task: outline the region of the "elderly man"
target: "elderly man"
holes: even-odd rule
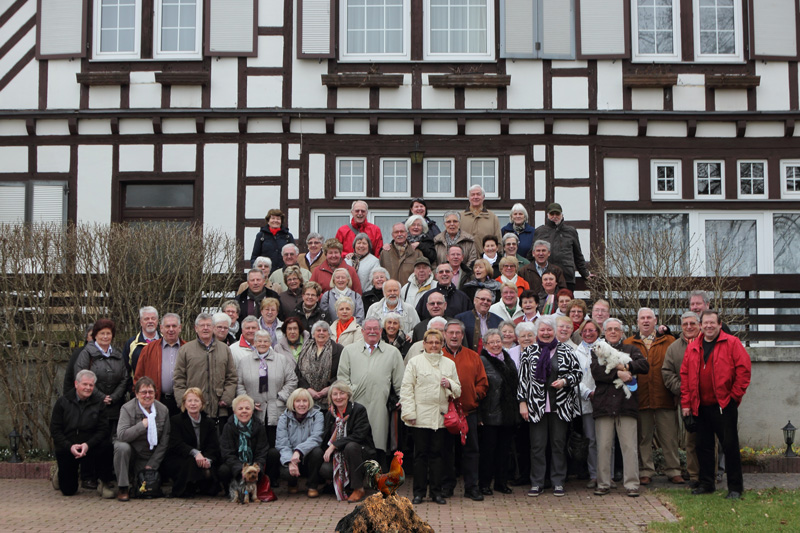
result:
[[[577,271],[586,279],[592,276],[587,268],[584,257],[581,251],[580,243],[577,231],[573,226],[567,225],[564,221],[561,205],[557,203],[551,203],[547,209],[547,219],[544,224],[535,230],[535,239],[548,241],[551,245],[552,261],[562,267],[568,288],[574,292],[575,288],[575,272]]]
[[[447,253],[450,246],[455,244],[462,248],[465,261],[470,268],[479,257],[476,246],[476,240],[474,236],[461,229],[461,214],[457,211],[447,211],[444,215],[445,230],[434,237],[434,245],[437,255],[437,262],[442,263],[447,262]]]
[[[247,275],[247,289],[236,296],[236,300],[240,307],[240,311],[238,320],[240,325],[243,320],[246,316],[260,316],[260,307],[261,301],[265,298],[274,298],[279,299],[280,295],[274,291],[266,287],[266,279],[263,272],[257,268],[252,268]]]
[[[425,305],[426,305],[427,317],[421,320],[413,330],[413,336],[412,341],[416,343],[422,341],[425,331],[430,328],[430,322],[433,318],[446,316],[447,304],[446,300],[443,294],[436,292],[432,292],[426,300]],[[447,318],[451,318],[449,315]]]
[[[539,295],[542,291],[542,283],[541,278],[545,271],[550,270],[556,275],[557,285],[556,291],[567,287],[563,271],[559,266],[549,262],[551,245],[548,241],[540,240],[535,241],[532,249],[533,261],[521,268],[518,275],[529,283],[531,289]]]
[[[168,409],[155,399],[155,383],[148,377],[143,377],[135,384],[135,393],[136,397],[122,406],[113,455],[113,461],[119,487],[118,500],[125,502],[130,498],[129,490],[131,473],[135,484],[138,473],[144,470],[158,470],[169,446],[170,422]]]
[[[413,273],[416,261],[423,256],[422,252],[412,246],[408,241],[408,232],[404,223],[398,222],[392,226],[392,240],[389,246],[388,250],[383,251],[380,257],[380,263],[389,273],[390,278],[402,282],[408,279]]]
[[[329,239],[325,241],[324,248],[325,261],[314,270],[310,280],[319,284],[322,289],[323,293],[330,290],[333,273],[337,268],[342,268],[348,271],[350,275],[352,283],[352,289],[360,295],[363,291],[358,274],[354,268],[344,262],[342,257],[343,247],[341,242],[336,239]]]
[[[349,224],[342,225],[338,230],[334,238],[343,245],[343,254],[354,253],[353,245],[354,237],[360,233],[366,233],[372,242],[374,255],[380,256],[383,246],[383,242],[381,230],[378,226],[367,221],[368,209],[368,204],[362,200],[355,200],[351,206],[351,220]]]
[[[313,273],[316,268],[324,262],[325,257],[322,251],[324,238],[320,233],[314,232],[310,232],[306,238],[307,253],[304,254],[299,257],[298,264],[301,268],[305,269]]]
[[[158,326],[159,313],[153,306],[146,306],[139,309],[139,321],[141,329],[136,335],[127,340],[123,348],[122,357],[129,369],[132,375],[135,371],[142,349],[149,343],[159,339]]]
[[[689,310],[700,316],[705,311],[710,309],[710,299],[708,293],[702,290],[695,290],[690,293],[689,298]],[[723,332],[729,335],[733,334],[727,324],[722,323],[721,327]]]
[[[449,310],[447,316],[451,318],[461,313],[472,309],[472,303],[464,292],[457,289],[452,282],[453,270],[449,263],[444,263],[437,266],[436,273],[437,285],[425,294],[416,305],[417,312],[421,319],[429,318],[427,311],[427,300],[432,294],[437,293],[442,294],[447,302],[447,306]]]
[[[183,395],[188,388],[197,387],[202,389],[206,403],[205,411],[212,418],[216,419],[218,427],[225,423],[229,414],[229,409],[236,394],[238,378],[234,361],[229,346],[214,339],[213,320],[212,315],[200,312],[195,321],[196,340],[188,342],[180,347],[174,369],[174,392],[176,403],[181,406]]]
[[[464,256],[461,247],[457,245],[451,245],[448,249],[447,258],[447,262],[451,267],[453,272],[452,283],[456,288],[460,290],[466,282],[471,280],[473,276],[472,270],[464,262]]]
[[[738,432],[738,408],[749,385],[751,376],[751,363],[749,355],[737,338],[722,331],[720,317],[716,311],[706,310],[701,315],[701,336],[691,342],[687,348],[681,368],[681,404],[683,416],[693,415],[697,417],[698,429],[696,439],[699,468],[699,486],[691,492],[696,495],[712,493],[715,489],[714,466],[715,435],[722,444],[726,459],[726,471],[728,487],[727,499],[739,499],[743,491],[743,482]]]
[[[420,321],[419,317],[414,308],[409,305],[404,303],[400,297],[400,283],[393,279],[384,282],[383,289],[384,298],[372,305],[368,310],[366,314],[366,318],[374,317],[380,320],[389,313],[397,313],[400,317],[401,329],[410,341],[413,329]]]
[[[430,261],[424,257],[420,257],[415,262],[414,269],[414,273],[408,278],[408,282],[401,288],[401,298],[409,305],[416,306],[425,294],[438,284],[432,272]],[[397,281],[403,282],[402,279]]]
[[[144,376],[150,377],[155,383],[155,398],[165,405],[172,416],[180,413],[180,409],[175,399],[173,384],[174,369],[179,349],[186,342],[180,339],[181,325],[180,316],[174,313],[166,313],[160,322],[161,342],[151,342],[142,352],[134,377],[134,383]]]
[[[664,383],[661,371],[667,348],[676,340],[670,335],[657,335],[656,330],[657,321],[652,309],[643,307],[638,310],[637,317],[638,333],[626,339],[623,344],[636,346],[648,361],[650,372],[638,377],[639,417],[639,439],[640,485],[649,485],[655,473],[653,458],[653,439],[656,438],[662,449],[665,463],[665,474],[673,484],[683,484],[678,448],[678,439],[679,431],[675,408],[674,398]]]
[[[482,242],[485,236],[490,235],[495,236],[498,242],[501,236],[499,219],[495,214],[484,206],[485,196],[485,192],[482,186],[476,184],[471,186],[468,191],[469,203],[469,207],[461,213],[461,225],[462,229],[473,236],[477,251],[479,257],[483,252]]]
[[[88,468],[100,478],[104,491],[109,491],[113,481],[112,460],[113,452],[109,431],[109,424],[105,414],[104,395],[95,392],[96,375],[91,370],[81,370],[74,381],[74,389],[68,391],[56,401],[51,417],[50,428],[58,469],[58,487],[65,496],[74,495],[78,489],[78,472]],[[113,497],[113,493],[103,496]]]
[[[469,427],[468,438],[463,446],[458,435],[449,435],[444,449],[445,471],[443,486],[444,497],[452,496],[456,484],[455,465],[454,459],[457,455],[461,455],[461,469],[464,479],[464,497],[481,502],[484,498],[478,485],[479,450],[478,443],[478,404],[486,396],[489,386],[485,369],[478,353],[462,345],[465,333],[464,325],[460,320],[450,319],[445,326],[445,345],[442,354],[454,361],[462,388],[460,399]]]
[[[680,405],[681,387],[680,371],[686,350],[690,342],[697,338],[700,332],[700,320],[698,315],[690,310],[681,314],[681,326],[682,332],[678,339],[669,346],[666,351],[661,371],[664,384],[677,400],[678,405]],[[699,485],[699,469],[696,451],[696,433],[684,431],[687,466],[687,470],[689,474],[689,483],[692,489]]]
[[[286,291],[288,288],[285,283],[284,276],[285,269],[290,266],[298,265],[300,249],[294,243],[290,243],[283,246],[281,253],[284,264],[282,268],[272,271],[269,277],[269,281],[273,286],[280,287],[281,291]],[[311,276],[311,271],[301,267],[302,280],[304,282],[309,280]]]
[[[459,314],[454,317],[462,323],[467,346],[479,354],[483,347],[482,342],[482,337],[489,329],[498,328],[503,319],[495,314],[490,312],[490,308],[493,304],[494,296],[492,291],[487,289],[480,289],[476,291],[473,301],[474,306],[472,310]]]
[[[338,369],[338,379],[346,382],[352,389],[351,401],[356,402],[366,407],[374,441],[380,463],[386,472],[386,454],[389,425],[389,415],[386,404],[392,390],[399,394],[405,368],[401,354],[397,349],[381,340],[381,322],[375,318],[366,318],[362,327],[364,342],[347,345],[341,353]]]
[[[593,304],[591,312],[591,318],[599,324],[603,324],[610,316],[610,305],[608,301],[603,299],[599,299]]]

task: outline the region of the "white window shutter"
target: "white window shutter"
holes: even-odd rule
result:
[[[25,219],[26,193],[24,184],[15,184],[11,185],[0,185],[0,224],[14,224],[23,223]]]
[[[531,0],[501,0],[501,26],[500,57],[509,58],[531,58],[536,57],[535,40],[537,13],[535,3]]]
[[[300,30],[298,37],[298,58],[328,58],[336,56],[333,45],[333,11],[332,0],[299,0],[300,9],[298,14]]]
[[[798,56],[796,26],[796,0],[758,0],[753,2],[753,42],[751,58],[763,58],[782,57],[793,58]]]
[[[575,22],[574,11],[574,0],[541,0],[541,17],[539,26],[541,31],[541,52],[540,57],[547,59],[571,59],[575,58],[574,35]]]
[[[86,30],[85,26],[87,17],[86,0],[39,0],[38,8],[40,16],[40,22],[37,28],[37,57],[41,59],[54,58],[84,57],[86,52]]]
[[[590,58],[627,57],[626,42],[626,27],[627,13],[625,0],[580,0],[580,42],[579,58]]]
[[[256,10],[257,0],[208,0],[208,11],[206,15],[208,22],[208,32],[205,50],[205,55],[218,56],[253,56],[257,55],[256,40],[256,23],[257,17]]]
[[[33,184],[33,204],[31,221],[34,223],[63,223],[65,219],[65,203],[66,197],[64,184]]]

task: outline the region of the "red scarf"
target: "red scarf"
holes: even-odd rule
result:
[[[350,325],[354,319],[354,317],[352,317],[345,323],[344,323],[340,320],[337,321],[337,341],[338,341],[341,335],[347,328]]]

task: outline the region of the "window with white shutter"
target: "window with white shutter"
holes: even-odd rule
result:
[[[205,54],[212,56],[255,56],[257,52],[257,0],[207,0],[208,10],[208,34],[205,46]]]
[[[299,24],[297,40],[298,58],[334,58],[335,52],[333,44],[334,28],[334,11],[333,0],[298,0],[298,20]]]
[[[794,58],[798,56],[796,25],[796,0],[757,0],[752,3],[752,20],[753,30],[751,34],[753,38],[751,50],[751,58],[756,59],[785,58]]]
[[[574,0],[501,0],[500,9],[500,57],[512,58],[567,59],[575,59],[575,21]]]
[[[540,24],[541,58],[550,59],[575,59],[575,0],[540,0]]]
[[[37,11],[40,15],[40,20],[37,26],[37,38],[36,57],[40,59],[85,57],[86,29],[85,22],[87,18],[87,0],[38,0]]]
[[[62,182],[56,183],[32,183],[32,207],[30,220],[34,223],[64,223],[66,220],[66,185]]]
[[[67,183],[62,181],[36,181],[26,183],[14,182],[0,183],[0,224],[43,223],[65,223],[67,218]]]
[[[535,38],[538,32],[538,14],[537,3],[530,0],[502,0],[500,6],[500,28],[501,32],[500,51],[500,56],[506,58],[535,58],[540,47]]]
[[[25,222],[26,188],[25,184],[19,183],[0,183],[0,223],[5,224],[15,224]]]
[[[623,58],[628,56],[627,37],[626,39],[627,19],[626,0],[579,0],[580,49],[578,54],[579,58]],[[671,0],[652,0],[658,3],[662,4]],[[647,0],[636,0],[636,4],[647,3]]]

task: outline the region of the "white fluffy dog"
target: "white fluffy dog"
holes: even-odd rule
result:
[[[627,354],[614,348],[603,339],[599,339],[593,346],[593,350],[597,357],[599,363],[605,367],[605,373],[608,374],[620,364],[626,365],[631,362],[631,357]],[[613,382],[616,388],[622,388],[627,399],[631,397],[631,393],[629,388],[621,379],[617,378]]]

